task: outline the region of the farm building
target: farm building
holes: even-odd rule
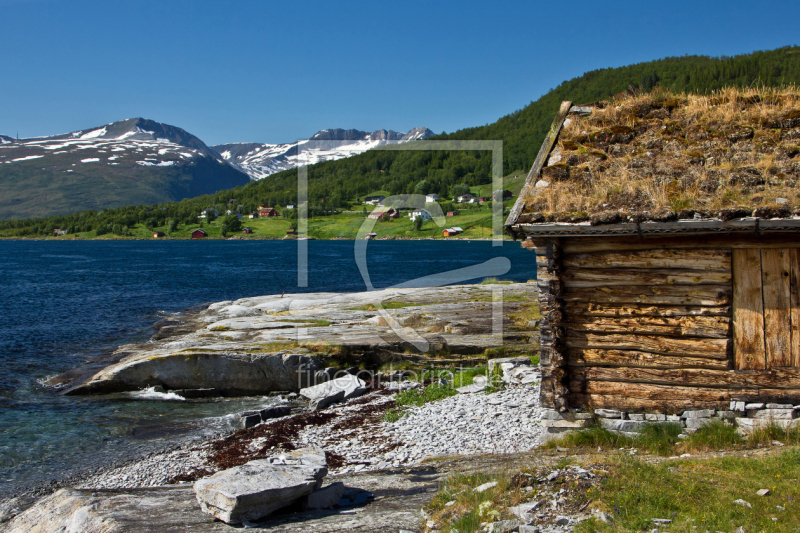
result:
[[[258,211],[254,211],[249,214],[249,219],[255,219],[259,218],[259,214]]]
[[[542,404],[563,412],[571,408],[602,408],[675,414],[687,409],[728,409],[732,402],[800,404],[800,179],[800,92],[790,89],[772,93],[729,89],[713,96],[647,94],[626,100],[579,106],[564,101],[531,169],[521,193],[506,222],[507,231],[536,254],[541,320]]]
[[[444,237],[448,237],[457,235],[461,233],[463,233],[463,229],[459,227],[452,227],[450,228],[444,229],[442,233]]]
[[[201,229],[196,229],[191,232],[191,238],[194,239],[201,239],[207,237],[208,234],[203,230]]]
[[[458,211],[448,211],[445,215],[449,217],[458,215]]]
[[[280,214],[273,208],[269,207],[265,207],[261,206],[258,211],[259,218],[277,217]]]
[[[252,228],[246,227],[242,229],[242,233],[245,234],[252,234],[253,232]]]
[[[368,218],[373,219],[379,220],[394,219],[399,217],[399,213],[395,209],[391,208],[377,208],[368,215]]]
[[[153,237],[156,238],[161,238],[165,237],[165,233],[163,232],[155,231],[157,232],[153,232]]]
[[[385,196],[381,195],[376,195],[374,196],[369,196],[365,197],[364,202],[364,204],[377,205],[381,205],[384,200],[385,200]]]

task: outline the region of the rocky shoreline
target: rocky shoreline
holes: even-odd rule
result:
[[[194,308],[173,320],[159,322],[152,342],[122,346],[105,360],[51,379],[51,384],[66,394],[109,392],[156,387],[190,396],[200,390],[225,395],[240,393],[280,394],[284,404],[296,406],[291,415],[277,418],[247,429],[184,442],[123,463],[112,464],[62,481],[59,486],[72,486],[79,490],[108,491],[190,487],[192,481],[258,454],[270,442],[276,450],[314,444],[328,451],[330,474],[337,477],[420,466],[438,456],[481,453],[510,453],[533,448],[541,435],[537,382],[490,394],[462,394],[409,410],[396,424],[382,420],[393,404],[394,392],[386,387],[391,375],[379,372],[367,395],[314,413],[302,413],[292,392],[324,373],[323,362],[375,369],[397,364],[415,370],[475,363],[488,349],[528,349],[538,336],[532,327],[520,327],[507,317],[536,297],[534,284],[512,284],[400,289],[349,294],[319,293],[252,298]],[[243,381],[233,365],[267,360],[282,376],[258,390],[220,384],[223,379]],[[0,524],[18,514],[40,496],[59,488],[55,485],[41,488],[0,504]],[[186,383],[173,381],[182,371],[190,378]],[[204,368],[196,363],[203,358],[214,363]]]

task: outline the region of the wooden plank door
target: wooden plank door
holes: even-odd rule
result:
[[[765,249],[734,249],[732,255],[733,284],[734,366],[740,370],[758,370],[782,367],[800,368],[800,249]]]
[[[760,370],[766,368],[766,352],[764,338],[764,321],[762,288],[761,249],[734,249],[732,255],[733,295],[733,310],[734,364],[736,369],[743,370]]]
[[[791,259],[790,249],[761,249],[762,269],[762,282],[764,317],[764,333],[767,368],[792,366],[791,331],[792,327],[791,318],[791,299],[790,295]]]

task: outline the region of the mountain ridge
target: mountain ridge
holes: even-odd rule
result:
[[[377,146],[395,143],[401,143],[433,136],[434,132],[425,127],[416,127],[405,133],[382,129],[369,132],[353,129],[345,129],[337,128],[320,130],[307,139],[303,139],[290,143],[275,144],[242,142],[217,145],[211,147],[227,161],[235,165],[256,181],[276,173],[303,165],[341,159],[362,153]]]
[[[247,184],[250,178],[227,162],[200,139],[181,128],[137,116],[100,126],[56,135],[7,141],[0,143],[0,219],[60,214],[91,209],[107,209],[132,204],[148,204],[180,200]]]

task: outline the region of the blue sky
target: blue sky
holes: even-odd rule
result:
[[[299,2],[174,0],[100,1],[66,0],[0,0],[0,32],[4,49],[0,78],[0,134],[28,137],[68,132],[139,115],[184,128],[211,145],[227,142],[286,142],[306,137],[323,128],[390,129],[401,131],[424,125],[438,133],[487,123],[526,105],[565,80],[591,70],[686,54],[733,55],[800,43],[800,1],[661,2],[389,2],[311,1]]]

